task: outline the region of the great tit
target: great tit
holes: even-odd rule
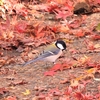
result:
[[[61,40],[58,40],[51,45],[40,55],[36,58],[29,61],[23,64],[23,66],[27,66],[25,65],[32,63],[43,60],[44,61],[49,61],[54,63],[56,60],[56,59],[60,57],[64,49],[65,51],[66,47],[66,43],[65,42]]]

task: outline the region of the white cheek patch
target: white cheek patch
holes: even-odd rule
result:
[[[62,50],[64,49],[63,45],[59,43],[57,43],[57,47]]]

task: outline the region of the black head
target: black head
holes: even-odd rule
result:
[[[58,48],[62,50],[65,50],[66,48],[67,47],[65,42],[61,40],[57,40],[55,44],[57,47]]]

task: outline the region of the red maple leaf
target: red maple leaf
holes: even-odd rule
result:
[[[74,34],[78,37],[84,37],[85,35],[85,33],[81,31],[78,32]]]
[[[61,64],[55,64],[50,70],[51,71],[55,71],[53,72],[60,70],[62,70]]]
[[[50,70],[44,73],[45,76],[51,76],[55,75],[56,71],[63,69],[61,68],[61,64],[55,64]]]
[[[56,14],[56,18],[59,19],[61,18],[65,20],[67,17],[72,15],[73,13],[69,11],[56,9],[54,13]]]
[[[67,87],[67,88],[64,94],[66,95],[70,95],[72,92],[72,87]]]
[[[21,21],[17,23],[14,27],[15,31],[17,31],[19,33],[23,33],[25,30],[27,26],[27,23],[25,21]]]
[[[52,76],[57,72],[53,71],[48,71],[44,73],[44,76]]]
[[[100,40],[100,35],[98,34],[99,35],[95,34],[93,35],[91,35],[90,38],[94,40]]]

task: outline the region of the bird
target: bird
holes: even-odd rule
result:
[[[49,47],[45,49],[42,54],[41,54],[37,57],[23,64],[23,66],[25,66],[29,64],[34,63],[38,61],[48,61],[54,63],[55,63],[56,60],[62,55],[63,51],[64,50],[65,50],[67,46],[66,47],[66,43],[62,40],[57,40],[57,41],[53,43],[49,46],[47,46]]]

